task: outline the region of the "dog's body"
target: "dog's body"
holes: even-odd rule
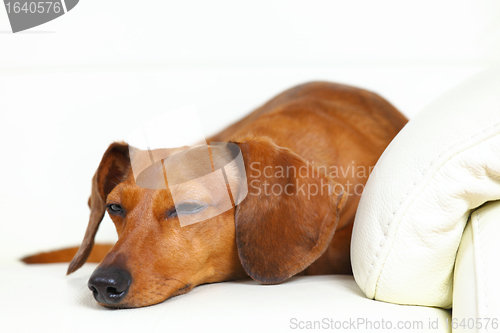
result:
[[[278,283],[296,274],[350,274],[350,240],[355,213],[363,187],[372,168],[385,148],[408,120],[380,96],[367,91],[338,84],[317,82],[298,86],[279,95],[240,121],[206,141],[211,142],[234,142],[239,146],[245,163],[248,195],[242,202],[231,209],[206,221],[182,227],[179,223],[169,189],[147,189],[137,186],[131,171],[128,145],[116,142],[108,148],[94,177],[90,203],[91,215],[85,239],[68,269],[68,274],[79,268],[90,254],[95,233],[106,209],[115,223],[119,238],[113,247],[99,246],[92,253],[93,261],[98,261],[110,250],[92,276],[88,284],[100,304],[115,307],[136,307],[154,304],[183,293],[200,284],[250,277],[263,283]],[[27,258],[27,262],[63,261],[76,252],[76,248]],[[307,174],[277,174],[286,167],[307,170]],[[265,190],[266,181],[270,188],[290,189],[290,195]],[[303,193],[302,188],[328,189],[320,193]],[[204,193],[206,188],[195,184],[193,193]]]

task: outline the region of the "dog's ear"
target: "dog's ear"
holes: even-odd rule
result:
[[[94,239],[102,219],[105,213],[105,204],[108,194],[112,191],[114,187],[125,179],[130,168],[129,147],[126,143],[115,142],[109,146],[104,154],[100,163],[93,177],[91,195],[89,200],[89,204],[91,211],[89,221],[82,244],[68,267],[67,274],[71,274],[83,265],[87,259],[94,245]]]
[[[279,283],[302,271],[318,258],[327,249],[336,228],[341,210],[347,198],[342,186],[314,167],[289,149],[280,148],[267,138],[254,138],[249,140],[236,142],[240,147],[245,164],[248,186],[248,195],[235,209],[236,240],[239,256],[245,270],[253,279],[265,284]]]

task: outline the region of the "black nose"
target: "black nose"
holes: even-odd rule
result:
[[[111,305],[119,303],[124,298],[128,291],[131,283],[131,278],[129,273],[123,269],[111,268],[99,268],[94,271],[89,280],[88,285],[89,289],[93,292],[94,298],[101,303]]]

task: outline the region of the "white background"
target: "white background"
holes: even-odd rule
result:
[[[107,145],[115,140],[124,140],[135,125],[151,117],[179,107],[195,104],[199,107],[206,135],[225,126],[284,89],[311,80],[325,80],[351,84],[378,92],[410,118],[435,98],[459,82],[500,60],[500,1],[425,0],[421,1],[371,0],[248,1],[176,1],[82,0],[73,10],[56,20],[24,32],[12,34],[5,9],[0,6],[0,175],[0,261],[10,261],[32,252],[79,244],[87,224],[90,180]],[[101,242],[115,238],[111,222],[107,217],[97,237]],[[177,124],[165,124],[166,131]]]

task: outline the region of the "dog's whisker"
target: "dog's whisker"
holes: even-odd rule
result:
[[[161,284],[163,286],[167,286],[173,288],[177,288],[175,287],[165,283],[158,283]]]
[[[119,184],[109,179],[107,180],[109,181],[116,185],[117,187],[118,185]]]
[[[184,285],[186,285],[186,283],[178,279],[170,277],[164,278],[166,280],[175,280],[183,284]]]
[[[122,177],[120,177],[112,172],[113,171],[109,171],[107,172],[116,178],[121,182],[122,181]]]

